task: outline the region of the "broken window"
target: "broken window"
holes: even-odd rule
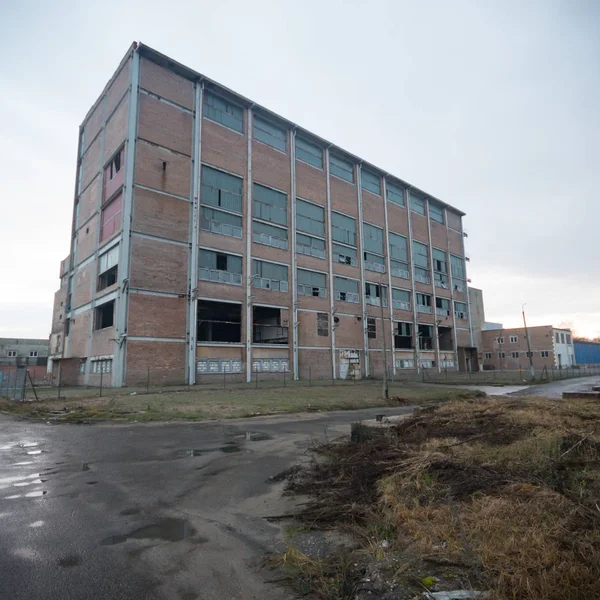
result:
[[[253,286],[262,289],[285,292],[288,291],[288,266],[255,259],[253,261]]]
[[[450,262],[453,285],[455,291],[466,292],[466,273],[465,268],[464,259],[458,256],[450,255]]]
[[[237,343],[241,342],[241,304],[229,303],[204,300],[198,300],[197,332],[198,342],[210,342]]]
[[[367,223],[363,224],[364,249],[370,252],[381,255],[384,255],[383,233],[383,229]]]
[[[301,269],[297,269],[297,291],[298,295],[311,296],[326,298],[327,296],[326,283],[326,275],[322,273]]]
[[[326,313],[317,313],[317,335],[327,337],[329,334],[329,319],[328,321],[329,315]]]
[[[114,326],[114,313],[115,301],[113,300],[96,307],[95,310],[94,329],[97,330],[103,329]]]
[[[282,309],[262,306],[253,306],[253,343],[258,344],[288,344],[288,321],[282,319]]]
[[[429,203],[429,215],[431,219],[440,223],[444,224],[443,212],[443,208],[439,205],[431,201]]]
[[[425,214],[425,199],[411,191],[409,191],[410,206],[411,210],[415,212],[424,216]]]
[[[242,258],[243,257],[210,250],[199,249],[199,279],[207,281],[238,285],[242,285]]]
[[[418,325],[418,330],[419,350],[433,350],[433,326],[429,325]]]
[[[359,283],[357,280],[336,276],[334,280],[334,294],[336,299],[342,301],[355,303],[359,303]]]
[[[432,255],[434,267],[434,282],[436,286],[447,289],[449,286],[449,281],[447,271],[446,253],[440,250],[434,248],[432,251]]]
[[[397,322],[397,329],[394,335],[394,347],[397,349],[411,349],[413,346],[412,327],[412,323],[404,322]]]
[[[369,339],[376,339],[377,335],[376,319],[374,318],[368,318],[367,321],[367,334]]]
[[[234,176],[210,167],[202,166],[201,193],[201,204],[205,206],[209,206],[218,210],[223,210],[238,214],[242,214],[242,202],[243,182],[242,178]]]
[[[271,225],[254,220],[252,226],[252,236],[253,242],[286,250],[288,249],[288,229],[280,226]]]
[[[324,223],[325,219],[324,212],[324,208],[318,205],[297,198],[296,203],[296,229],[307,234],[325,237],[325,227]]]
[[[467,304],[462,302],[455,301],[454,304],[455,317],[458,319],[467,319]],[[500,340],[499,343],[504,343],[504,338],[497,338]]]
[[[332,247],[333,259],[336,262],[340,263],[354,266],[358,266],[357,257],[357,250],[353,248],[339,244],[334,243]]]
[[[318,258],[324,259],[326,255],[325,248],[325,240],[303,234],[297,233],[296,238],[296,252]]]
[[[124,160],[124,147],[122,147],[115,155],[105,169],[105,181],[109,181],[113,179],[121,170],[123,166]]]
[[[120,193],[115,197],[102,208],[101,218],[100,243],[110,237],[121,228],[122,202],[122,193]]]
[[[339,242],[353,246],[356,246],[356,220],[352,217],[340,213],[332,212],[331,218],[332,228],[332,239]]]
[[[252,213],[254,218],[275,223],[287,227],[287,194],[278,191],[255,183],[253,185],[253,202]]]
[[[438,335],[439,349],[443,351],[454,351],[454,344],[452,336],[452,328],[448,327],[438,326]]]
[[[385,271],[385,258],[368,252],[363,252],[364,265],[365,269],[382,273],[386,272]]]
[[[417,311],[420,312],[430,314],[432,313],[431,303],[431,299],[432,299],[431,295],[421,293],[417,293],[416,296],[417,307]]]
[[[240,216],[219,210],[202,206],[200,224],[201,229],[215,234],[242,239],[242,217]]]
[[[410,298],[411,294],[409,291],[392,288],[392,304],[393,308],[404,310],[411,310],[411,303]]]
[[[366,303],[376,306],[381,306],[381,302],[385,308],[387,305],[387,299],[386,288],[378,284],[369,283],[365,283],[365,295]]]
[[[98,262],[98,279],[97,290],[100,291],[116,283],[117,281],[119,250],[119,246],[117,245],[104,253],[99,255]]]
[[[445,317],[450,316],[450,300],[445,298],[436,297],[435,301],[436,305],[436,315]]]

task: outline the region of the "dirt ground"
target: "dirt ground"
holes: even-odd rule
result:
[[[321,446],[309,468],[290,474],[288,492],[307,497],[307,502],[294,518],[297,525],[314,530],[333,529],[351,536],[353,541],[322,558],[301,551],[291,535],[289,549],[271,560],[301,592],[322,599],[422,599],[424,591],[483,590],[491,600],[587,600],[600,597],[600,405],[594,400],[554,401],[536,397],[511,398],[494,397],[482,399],[458,400],[427,409],[385,430],[365,430],[360,443],[347,441]]]
[[[0,410],[51,421],[70,422],[105,419],[141,422],[149,421],[204,420],[233,418],[312,411],[343,410],[384,406],[409,405],[483,396],[482,392],[458,388],[416,383],[390,385],[390,401],[383,400],[381,396],[381,382],[363,382],[355,384],[341,384],[309,387],[305,386],[233,389],[219,389],[175,388],[151,389],[148,394],[143,390],[106,390],[108,395],[99,397],[96,389],[73,388],[63,391],[60,399],[56,398],[57,391],[54,387],[40,392],[38,401],[17,402],[13,401],[0,402]]]

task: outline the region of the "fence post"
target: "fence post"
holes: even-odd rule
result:
[[[99,396],[102,397],[103,381],[103,369],[101,361],[99,364],[100,368],[100,385]]]
[[[149,394],[150,375],[150,369],[148,366],[147,370],[146,387],[146,394]]]
[[[283,374],[283,379],[284,389],[286,386],[286,372],[284,367]]]
[[[259,378],[259,371],[257,370],[255,371],[256,375],[255,382],[255,387],[258,388]]]
[[[58,399],[60,400],[61,389],[62,379],[62,364],[63,363],[59,362],[58,375]]]
[[[223,389],[226,389],[226,373],[227,372],[223,371]]]
[[[312,386],[312,368],[309,364],[309,386]]]

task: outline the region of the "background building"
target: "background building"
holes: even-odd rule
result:
[[[483,369],[518,370],[528,370],[530,366],[525,328],[504,328],[499,324],[485,324],[494,328],[484,328],[482,335]],[[571,331],[567,329],[558,329],[552,326],[527,327],[532,355],[534,368],[538,371],[545,367],[549,369],[554,368],[570,367],[575,365],[575,355]]]
[[[574,340],[574,349],[576,364],[581,365],[585,365],[600,364],[600,342],[579,340]]]
[[[5,371],[15,369],[18,367],[26,367],[30,372],[32,379],[37,380],[44,378],[46,374],[48,358],[48,339],[0,338],[0,370]]]
[[[144,45],[134,43],[81,126],[70,256],[60,265],[61,289],[56,293],[50,355],[64,382],[93,384],[108,373],[115,386],[144,382],[149,371],[153,382],[193,383],[226,372],[250,380],[253,371],[264,373],[291,371],[296,378],[382,376],[384,339],[388,350],[389,371],[420,368],[466,368],[478,361],[471,330],[462,222],[463,213]]]

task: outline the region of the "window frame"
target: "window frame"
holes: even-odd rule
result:
[[[287,129],[260,115],[254,115],[252,122],[252,135],[253,139],[282,153],[287,154],[288,139],[289,137]],[[284,134],[283,141],[267,129],[272,127],[273,131],[278,131]],[[279,140],[279,142],[283,142],[283,148],[276,144],[266,141],[270,139]],[[266,137],[262,139],[256,135],[257,130]],[[266,128],[261,127],[266,125]]]
[[[365,190],[377,196],[381,197],[382,193],[382,182],[381,184],[382,177],[369,169],[365,168],[361,168],[361,189]],[[377,184],[375,183],[375,179],[377,180]]]
[[[245,135],[244,128],[244,108],[233,102],[231,102],[213,91],[205,89],[203,95],[202,116],[208,120],[219,125],[237,133],[241,135]],[[233,113],[228,113],[211,105],[206,101],[210,98],[219,100],[230,106],[240,110],[241,111],[240,122],[240,129],[235,128],[207,115],[206,107],[211,108],[214,110],[218,110],[224,114],[229,114],[234,117]]]
[[[323,169],[324,155],[323,148],[318,145],[308,141],[308,140],[301,136],[295,135],[295,154],[296,160],[313,167],[318,169],[322,171]],[[299,147],[298,142],[307,146],[311,147],[320,151],[320,160],[318,165],[313,162],[300,158],[299,150],[303,153],[310,156],[317,156],[305,148]]]
[[[335,177],[352,185],[355,185],[355,179],[356,165],[352,162],[343,158],[340,156],[330,152],[329,157],[329,172],[330,176]],[[343,173],[348,173],[347,167],[350,167],[350,179],[334,172],[334,170]]]
[[[390,202],[398,206],[405,208],[406,206],[406,201],[404,196],[405,188],[402,186],[393,182],[386,180],[386,201]],[[392,190],[394,195],[399,193],[399,197],[403,200],[399,203],[390,196],[390,190]]]
[[[430,220],[436,221],[441,224],[444,224],[444,208],[436,202],[432,201],[428,201],[429,214]],[[435,208],[435,212],[431,211]],[[437,212],[439,209],[439,213]],[[434,218],[439,217],[440,218]]]
[[[411,212],[414,212],[422,216],[426,216],[426,202],[427,202],[426,198],[409,190],[409,198],[410,208]],[[416,207],[419,207],[419,210],[416,210]],[[422,207],[422,212],[420,211]]]

